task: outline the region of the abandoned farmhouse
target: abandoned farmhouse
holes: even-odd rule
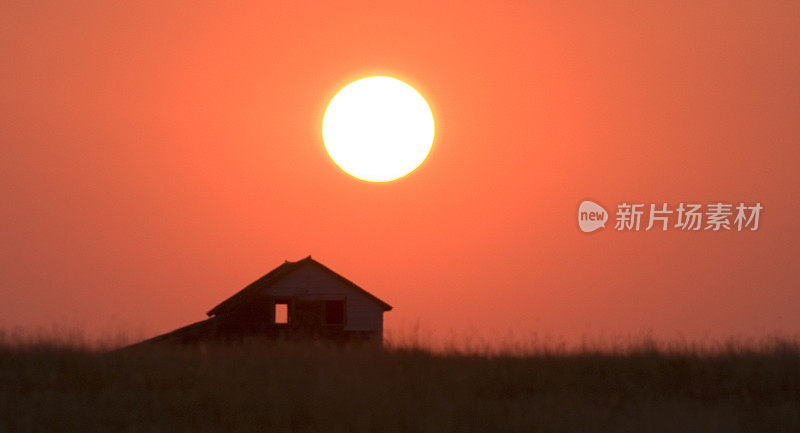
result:
[[[261,337],[269,339],[318,339],[342,341],[381,341],[383,332],[383,313],[392,309],[390,305],[308,256],[301,260],[293,262],[287,261],[207,312],[209,318],[148,340],[142,343],[166,342],[177,343],[187,343],[211,341],[234,341],[252,337]]]

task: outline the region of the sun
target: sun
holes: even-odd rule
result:
[[[326,149],[333,161],[349,174],[360,179],[373,182],[388,182],[404,176],[416,169],[426,158],[432,146],[434,137],[434,119],[430,108],[423,97],[411,86],[394,78],[383,76],[373,76],[356,81],[346,86],[334,96],[327,108],[323,119],[322,134]]]

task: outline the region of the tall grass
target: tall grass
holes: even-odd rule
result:
[[[795,340],[761,341],[757,346],[734,341],[700,347],[685,343],[663,344],[647,341],[616,348],[587,347],[583,350],[565,350],[557,345],[534,344],[505,350],[464,348],[434,352],[398,342],[385,346],[334,346],[318,343],[270,343],[256,340],[234,345],[158,346],[108,352],[100,345],[81,343],[79,336],[61,340],[10,338],[7,333],[0,344],[0,431],[47,432],[161,432],[366,431],[717,432],[741,432],[800,431],[800,347]]]

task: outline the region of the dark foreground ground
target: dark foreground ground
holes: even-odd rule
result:
[[[669,353],[644,348],[625,354],[612,355],[586,352],[577,354],[541,354],[521,356],[435,355],[418,350],[359,347],[341,348],[286,343],[272,346],[255,343],[224,347],[164,347],[111,353],[38,345],[0,345],[0,432],[250,432],[283,431],[348,432],[353,431],[516,432],[800,432],[800,353],[795,344],[778,343],[755,351],[728,349],[711,354]]]

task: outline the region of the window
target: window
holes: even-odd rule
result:
[[[331,300],[329,301],[325,301],[325,320],[326,324],[344,324],[344,301],[340,300]]]
[[[274,305],[274,324],[288,324],[289,322],[288,307],[288,303],[284,302],[276,302]]]

